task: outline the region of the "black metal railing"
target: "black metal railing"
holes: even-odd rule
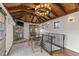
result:
[[[45,50],[52,55],[53,53],[52,52],[57,50],[64,49],[64,45],[65,35],[63,34],[53,33],[49,33],[47,34],[40,34],[42,35],[41,46],[41,48],[42,46],[44,50]]]

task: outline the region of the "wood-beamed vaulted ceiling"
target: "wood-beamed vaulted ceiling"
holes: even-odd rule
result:
[[[45,16],[37,16],[35,13],[35,6],[39,5],[39,3],[4,3],[5,8],[6,8],[13,18],[15,20],[19,19],[20,20],[26,22],[33,23],[37,23],[37,24],[45,22],[59,17],[69,14],[74,12],[79,11],[79,4],[77,3],[50,3],[51,7],[51,13],[49,15]]]

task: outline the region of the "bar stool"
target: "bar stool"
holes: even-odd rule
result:
[[[34,53],[36,48],[38,48],[41,44],[41,37],[31,36],[28,42],[28,45],[30,45],[32,49],[33,53]],[[42,52],[42,48],[40,47],[41,52]]]

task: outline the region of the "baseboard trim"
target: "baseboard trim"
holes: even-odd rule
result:
[[[68,52],[72,53],[68,55],[74,54],[72,55],[76,56],[79,56],[79,53],[70,49],[66,48],[64,48],[70,51]]]
[[[73,51],[77,53],[79,53],[79,51],[76,50],[69,47],[67,47],[65,48]]]

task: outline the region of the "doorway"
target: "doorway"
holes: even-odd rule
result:
[[[30,37],[33,36],[37,36],[39,31],[39,26],[37,25],[29,25],[29,27]]]
[[[24,23],[20,22],[21,21],[16,21],[16,24],[14,28],[14,34],[15,38],[14,36],[14,41],[17,41],[25,39],[24,38]]]

